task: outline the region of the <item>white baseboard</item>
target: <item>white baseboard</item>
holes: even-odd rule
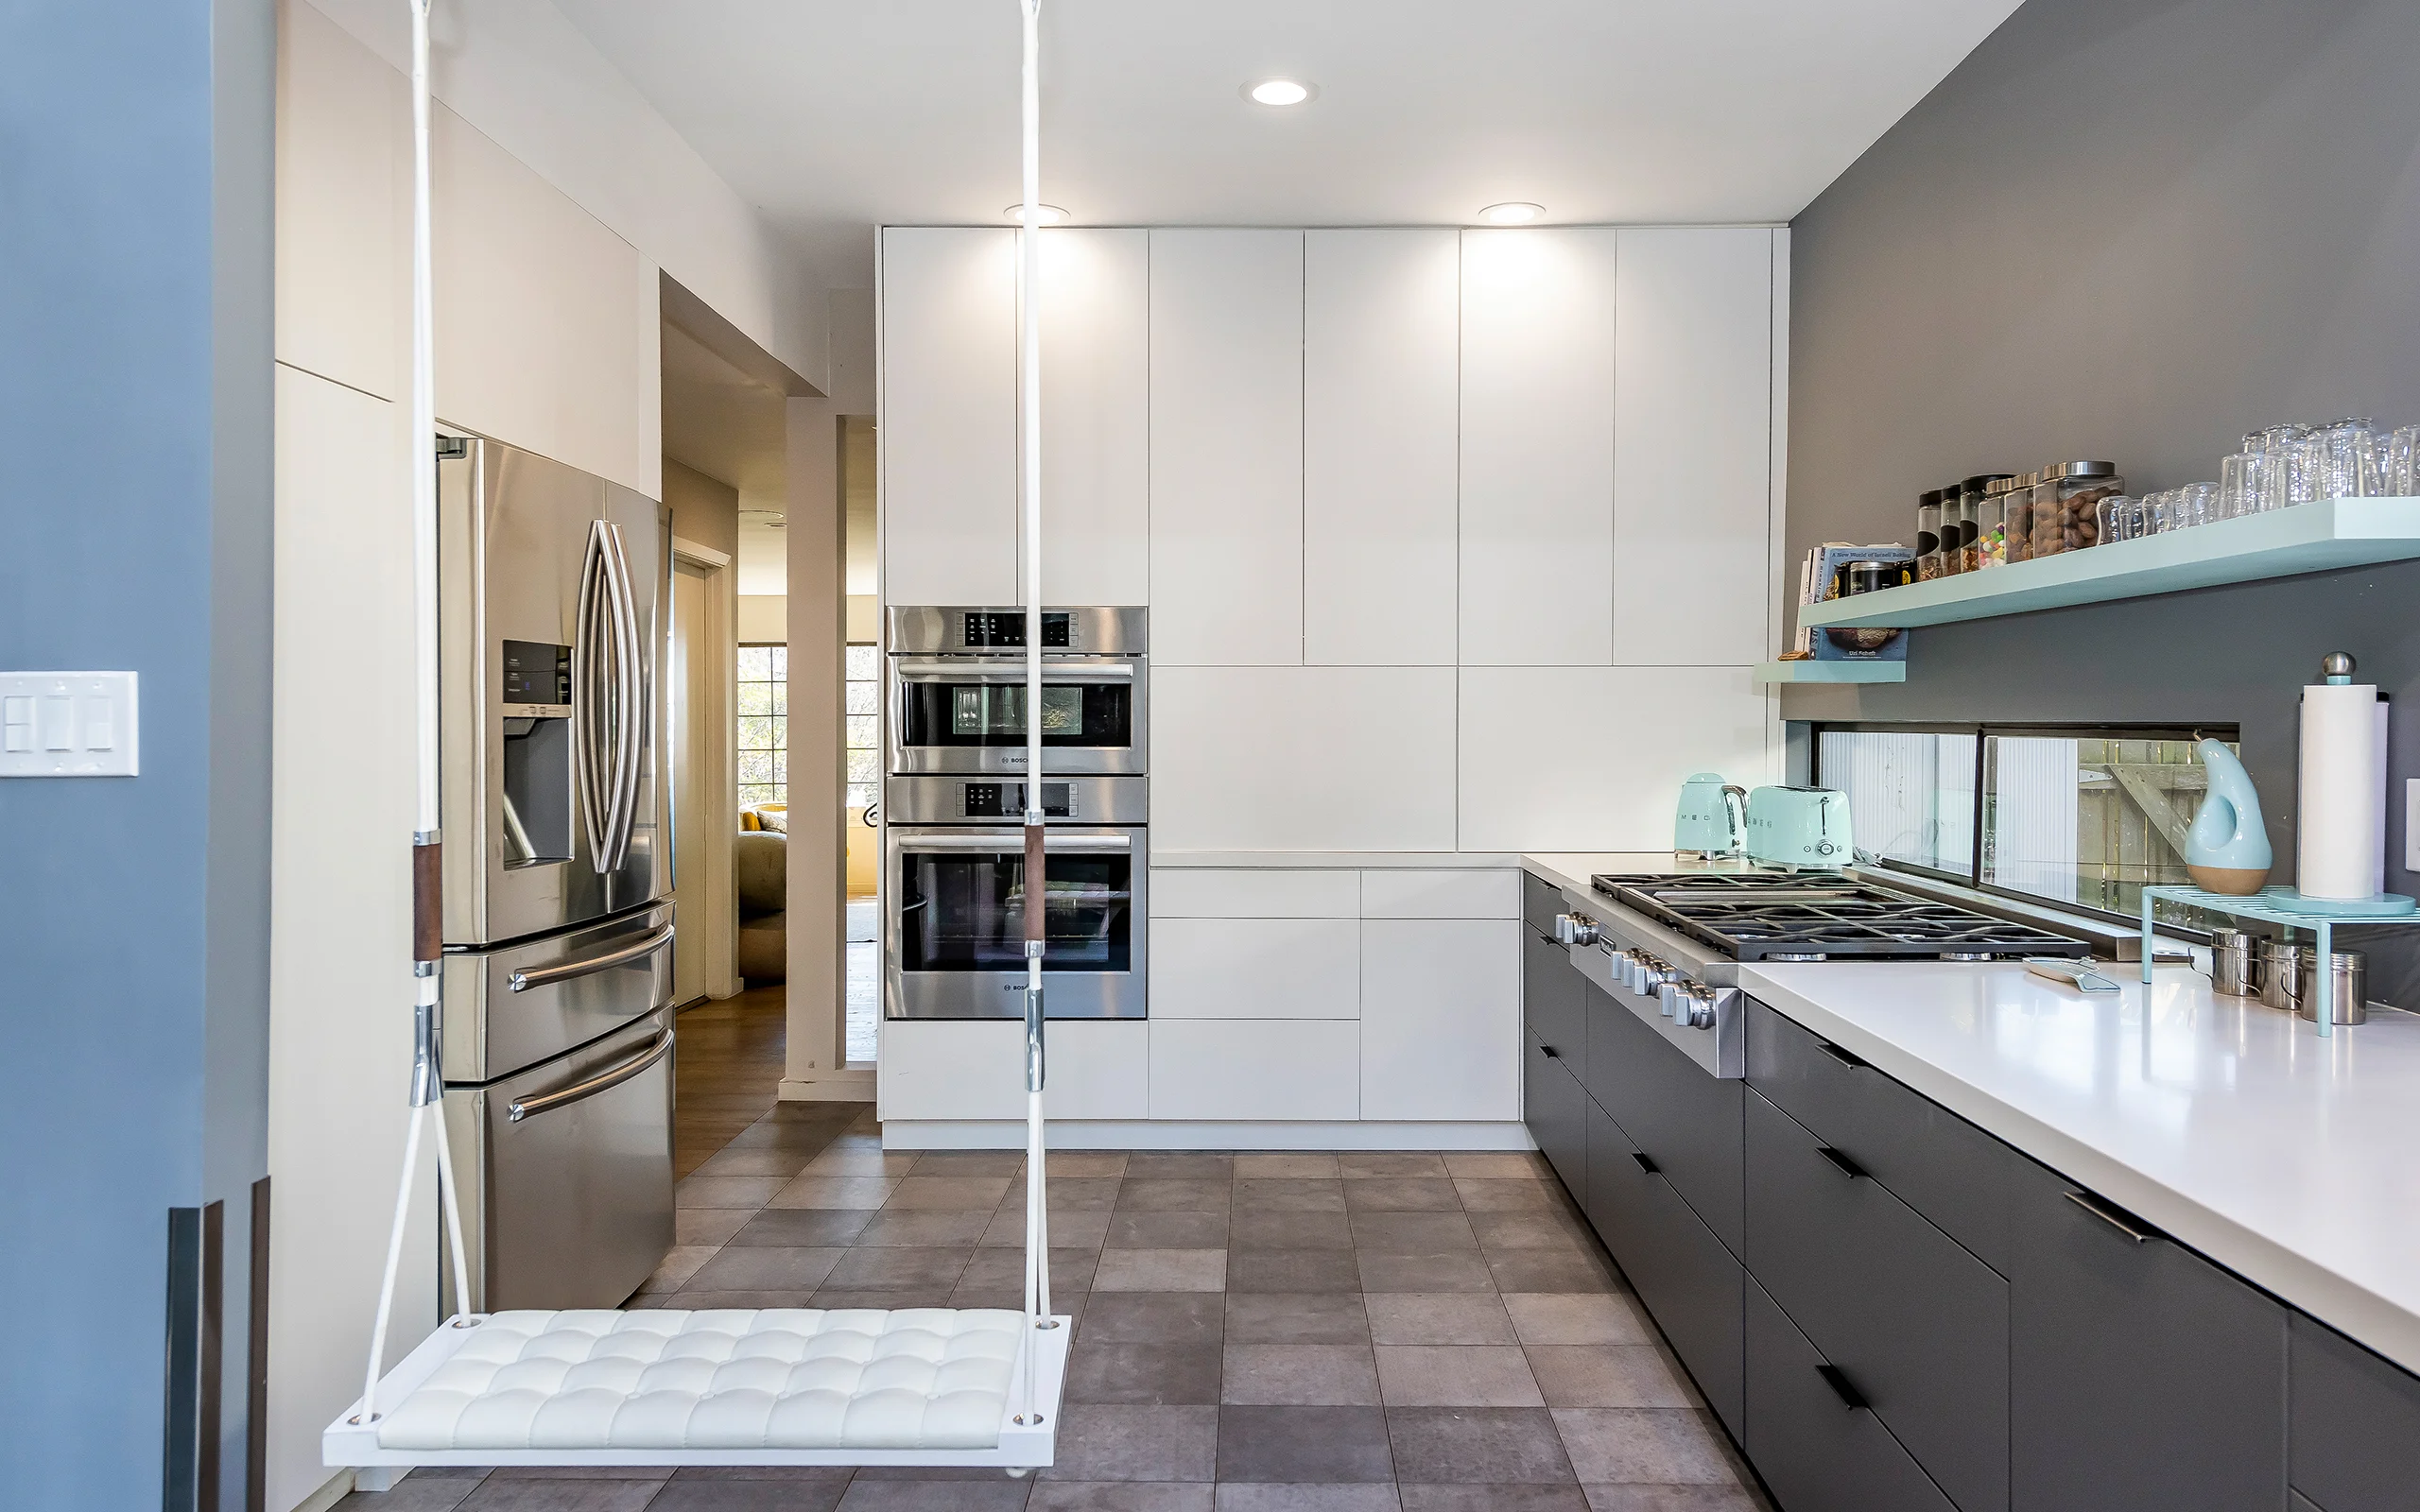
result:
[[[873,1101],[875,1092],[875,1073],[871,1069],[836,1069],[804,1079],[784,1078],[779,1084],[778,1096],[782,1101]]]
[[[1049,1147],[1062,1150],[1376,1150],[1526,1151],[1537,1148],[1523,1123],[1401,1122],[1095,1121],[1051,1120],[1046,1131]],[[1019,1120],[890,1120],[881,1125],[885,1148],[898,1150],[1022,1149],[1027,1126]]]
[[[289,1512],[327,1512],[352,1491],[358,1489],[368,1492],[388,1489],[387,1486],[357,1485],[358,1471],[344,1469],[337,1473],[316,1490],[297,1503]]]

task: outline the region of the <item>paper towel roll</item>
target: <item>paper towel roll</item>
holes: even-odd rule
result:
[[[2375,684],[2308,685],[2302,690],[2296,888],[2308,897],[2354,901],[2374,896],[2383,826],[2381,772],[2377,746],[2377,689]]]

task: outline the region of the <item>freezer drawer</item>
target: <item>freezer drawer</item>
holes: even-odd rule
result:
[[[646,1280],[673,1245],[672,1129],[674,1040],[671,1009],[663,1009],[630,1028],[524,1073],[480,1087],[449,1087],[444,1099],[447,1125],[458,1172],[470,1277],[467,1311],[618,1307]],[[449,1276],[445,1305],[458,1307]]]
[[[528,1068],[619,1029],[670,1003],[673,984],[674,905],[667,902],[596,925],[492,950],[448,952],[443,961],[444,1069],[448,1083],[482,1083]]]

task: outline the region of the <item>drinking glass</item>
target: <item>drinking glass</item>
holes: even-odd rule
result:
[[[2316,447],[2314,488],[2315,498],[2342,498],[2372,496],[2378,492],[2374,425],[2367,418],[2345,418],[2313,430],[2308,442]]]
[[[2314,435],[2291,442],[2284,454],[2281,484],[2273,491],[2278,496],[2278,507],[2287,507],[2332,496],[2324,490],[2326,467],[2325,444]]]
[[[2105,544],[2134,539],[2135,526],[2133,515],[2135,501],[2121,493],[2109,495],[2100,500],[2096,507],[2099,544]]]
[[[2206,524],[2218,517],[2216,510],[2217,484],[2213,482],[2201,482],[2188,485],[2175,491],[2178,495],[2177,513],[2182,527],[2189,528]]]
[[[2229,519],[2259,512],[2266,474],[2273,460],[2267,453],[2247,451],[2225,456],[2221,462],[2215,513],[2215,518]]]
[[[2163,534],[2173,528],[2169,504],[2169,490],[2155,490],[2142,496],[2139,502],[2139,515],[2138,535],[2145,536]]]
[[[2401,428],[2379,443],[2378,465],[2380,493],[2387,496],[2406,497],[2420,493],[2420,424]]]

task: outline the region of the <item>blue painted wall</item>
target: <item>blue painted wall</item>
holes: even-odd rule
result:
[[[166,1211],[223,1198],[229,1237],[223,1506],[241,1503],[246,1187],[263,1171],[267,1026],[271,232],[274,19],[271,0],[13,0],[0,8],[0,403],[11,441],[0,479],[0,667],[134,669],[141,674],[142,776],[129,780],[0,782],[0,1012],[7,1027],[6,1096],[0,1098],[0,1293],[10,1299],[9,1343],[0,1372],[0,1502],[28,1507],[123,1510],[161,1504]]]

